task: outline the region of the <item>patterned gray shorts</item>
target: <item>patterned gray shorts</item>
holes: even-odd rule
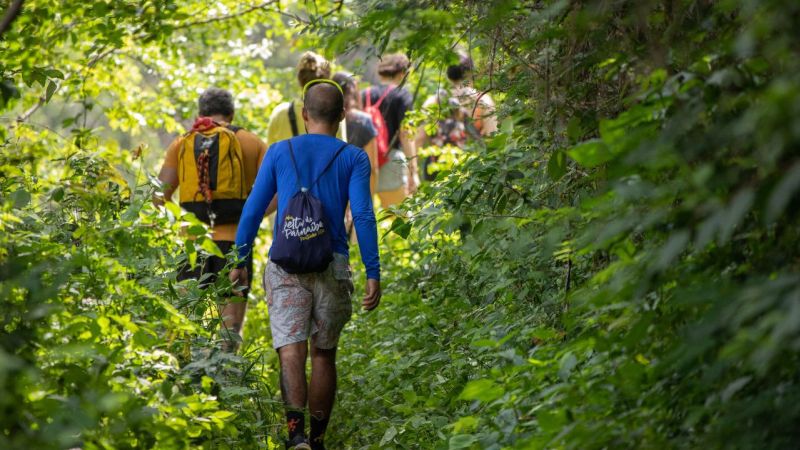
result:
[[[264,288],[267,294],[270,323],[274,348],[279,348],[289,344],[306,341],[314,335],[316,347],[322,349],[336,348],[341,331],[352,315],[351,298],[354,290],[348,258],[340,254],[334,254],[334,260],[325,271],[319,273],[301,274],[289,274],[270,260],[264,273]]]

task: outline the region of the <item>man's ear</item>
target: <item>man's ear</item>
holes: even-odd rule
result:
[[[339,122],[345,120],[346,115],[346,111],[343,109],[341,113],[339,118]]]
[[[226,117],[226,120],[229,124],[233,122],[235,115],[235,113],[232,113],[230,116]]]
[[[309,118],[307,110],[304,106],[302,109],[302,117],[305,122],[309,121]]]

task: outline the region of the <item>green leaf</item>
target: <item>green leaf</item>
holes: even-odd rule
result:
[[[19,189],[12,194],[12,196],[14,203],[14,209],[21,209],[27,206],[30,202],[32,197],[30,193],[23,189]]]
[[[168,212],[169,211],[176,218],[180,217],[182,213],[180,206],[173,202],[169,201],[166,201],[164,205]]]
[[[56,201],[54,202],[59,202],[64,198],[64,194],[65,192],[63,187],[57,187],[52,191],[50,196],[51,200]]]
[[[670,235],[670,236],[666,243],[660,250],[655,262],[656,269],[667,269],[686,247],[689,241],[690,235],[687,230],[679,230]]]
[[[737,379],[729,384],[723,391],[720,396],[723,403],[727,402],[739,391],[743,388],[751,381],[752,377],[750,376],[745,376]]]
[[[567,421],[566,415],[563,410],[540,410],[536,415],[539,426],[546,432],[556,432],[561,430]]]
[[[398,431],[394,426],[392,426],[386,430],[380,442],[380,446],[382,447],[384,446],[393,440],[396,435],[397,435]]]
[[[562,151],[554,151],[551,155],[547,165],[548,175],[553,181],[557,181],[565,175],[567,171],[567,167],[566,154]]]
[[[593,139],[582,143],[574,147],[567,151],[568,155],[579,164],[584,167],[589,168],[595,167],[610,161],[614,156],[605,143],[598,139]]]
[[[793,165],[786,173],[781,180],[773,190],[769,198],[766,211],[766,217],[769,222],[773,221],[777,219],[787,206],[797,190],[800,189],[800,162]]]
[[[558,373],[559,377],[566,381],[573,369],[577,366],[578,360],[572,352],[568,352],[562,357],[560,361]]]
[[[191,240],[187,240],[185,243],[186,247],[186,251],[188,259],[189,265],[192,269],[195,267],[197,259],[197,250],[195,246],[195,242]]]
[[[459,396],[459,399],[464,400],[477,400],[483,402],[490,402],[499,398],[505,394],[504,388],[493,381],[488,379],[480,379],[468,382],[467,384]]]
[[[49,102],[56,90],[58,86],[55,82],[51,80],[51,81],[48,82],[46,90],[45,98],[45,102]]]
[[[567,125],[566,133],[571,143],[576,142],[581,139],[586,132],[581,126],[581,122],[578,117],[574,117],[570,119]]]
[[[407,239],[410,233],[412,224],[399,217],[392,222],[390,230],[396,234],[404,239]]]
[[[190,235],[193,236],[200,236],[205,235],[208,231],[206,227],[200,224],[194,224],[187,228],[186,232]]]
[[[44,72],[47,77],[52,78],[62,79],[62,81],[65,77],[64,73],[59,70],[50,68],[52,69],[46,69]]]
[[[474,435],[464,434],[455,435],[450,438],[448,446],[449,450],[462,449],[468,448],[475,444],[477,440]]]
[[[476,429],[479,422],[477,418],[473,416],[466,416],[460,418],[454,425],[454,431],[457,433],[473,431]]]
[[[13,80],[9,79],[4,79],[0,81],[0,106],[4,106],[13,98],[20,98],[21,96],[19,89],[14,85]]]
[[[227,421],[233,419],[236,415],[236,413],[229,411],[224,410],[220,410],[211,414],[210,417],[223,421]]]
[[[225,256],[214,241],[210,239],[202,239],[202,242],[200,243],[200,247],[207,252],[217,257],[224,258]]]

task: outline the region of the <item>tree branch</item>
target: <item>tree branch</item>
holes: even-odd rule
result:
[[[181,26],[188,27],[206,24],[238,18],[257,10],[262,10],[266,9],[274,4],[278,3],[278,0],[269,0],[258,4],[254,5],[232,14],[195,21],[185,23]]]
[[[0,37],[8,30],[15,19],[17,18],[21,11],[24,0],[14,0],[9,6],[0,23]]]
[[[16,118],[16,122],[25,122],[39,109],[46,103],[46,99],[45,95],[41,95],[36,103],[30,108],[22,113]],[[113,48],[97,53],[87,64],[85,69],[91,69],[104,58],[118,50],[119,49]],[[53,93],[54,94],[69,80],[74,73],[70,73],[65,76],[63,81],[57,85]]]

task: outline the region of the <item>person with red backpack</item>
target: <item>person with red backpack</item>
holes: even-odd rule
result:
[[[413,96],[406,88],[400,86],[406,76],[409,66],[409,60],[405,55],[397,53],[383,56],[378,65],[379,85],[370,87],[362,92],[362,102],[365,112],[372,117],[377,132],[378,174],[377,193],[384,207],[399,203],[405,198],[415,192],[419,183],[416,151],[413,134],[402,129],[402,125],[407,113],[413,109]]]
[[[347,142],[363,149],[368,155],[372,169],[370,181],[370,191],[374,193],[377,185],[378,169],[377,142],[378,138],[373,119],[370,115],[362,111],[355,75],[345,72],[337,72],[332,79],[341,87],[344,94],[345,101],[344,105],[346,114],[345,118],[347,133]]]

